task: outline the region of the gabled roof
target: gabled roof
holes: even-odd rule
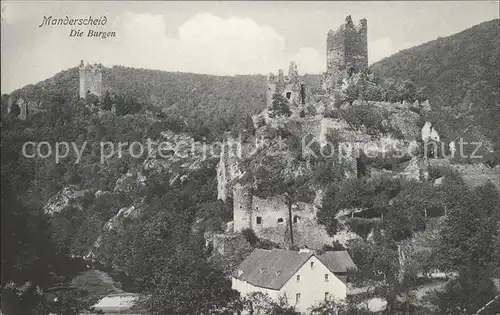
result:
[[[279,249],[266,250],[262,249],[255,249],[240,265],[234,272],[232,276],[238,279],[246,281],[255,286],[277,290],[281,288],[292,276],[313,254],[312,252],[307,253],[305,252],[300,253],[296,251]]]
[[[329,251],[319,255],[318,259],[333,273],[344,273],[351,269],[357,269],[357,268],[347,251]]]
[[[278,290],[294,275],[296,271],[306,263],[310,257],[315,256],[333,273],[343,273],[352,268],[356,268],[354,263],[346,251],[332,252],[327,252],[319,256],[314,254],[314,252],[300,252],[291,250],[277,249],[268,250],[260,249],[255,249],[240,265],[233,273],[232,276],[240,280],[245,281],[255,286]]]

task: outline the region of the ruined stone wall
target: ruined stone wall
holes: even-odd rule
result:
[[[297,65],[292,61],[289,67],[288,75],[285,76],[282,69],[280,68],[277,76],[272,73],[269,74],[267,78],[267,107],[271,106],[272,102],[272,98],[275,93],[279,93],[289,100],[290,104],[297,107],[301,105],[302,101],[301,88],[301,84],[298,73]]]
[[[19,118],[22,120],[26,120],[27,118],[27,104],[23,99],[19,99],[18,103],[19,109],[20,107],[20,111]]]
[[[250,245],[243,235],[239,233],[232,233],[230,234],[216,234],[212,235],[208,241],[211,241],[214,249],[215,250],[222,255],[227,256],[231,256],[245,248],[250,248]]]
[[[234,139],[228,139],[228,141],[224,142],[220,155],[220,159],[217,168],[218,197],[217,198],[225,202],[230,195],[229,186],[230,182],[242,176],[242,172],[239,166],[238,161],[238,155],[242,155],[242,152],[239,152],[238,142],[235,141],[233,142]]]
[[[332,243],[333,239],[328,234],[324,226],[319,224],[317,220],[317,209],[313,204],[298,202],[295,207],[292,207],[293,233],[294,233],[294,244],[300,246],[304,245],[312,249],[321,249],[323,245]]]
[[[240,232],[244,229],[249,228],[253,228],[252,215],[252,195],[250,189],[239,184],[236,184],[233,188],[233,214],[234,228],[234,232]]]
[[[299,202],[292,204],[292,215],[290,219],[286,200],[281,196],[276,196],[266,199],[255,196],[253,196],[252,211],[253,229],[259,238],[270,240],[283,246],[287,246],[291,244],[290,229],[290,220],[292,220],[292,227],[294,240],[294,244],[300,246],[305,245],[311,248],[320,248],[325,244],[329,244],[332,240],[327,234],[326,229],[317,222],[317,210],[314,205],[309,203]]]

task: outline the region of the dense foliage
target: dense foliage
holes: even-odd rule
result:
[[[99,152],[101,142],[143,142],[151,132],[151,126],[160,121],[148,118],[146,114],[124,115],[107,113],[101,115],[92,110],[92,103],[56,97],[48,100],[46,109],[22,122],[9,114],[2,119],[2,309],[17,314],[44,314],[51,313],[76,314],[90,306],[109,291],[95,290],[87,286],[73,288],[71,281],[79,283],[78,274],[93,263],[70,258],[71,254],[81,258],[94,250],[95,243],[99,238],[99,252],[91,253],[108,266],[127,274],[146,295],[142,305],[155,314],[170,313],[174,310],[181,314],[204,313],[211,309],[219,308],[236,297],[220,268],[208,262],[202,235],[205,230],[219,230],[232,217],[226,206],[216,201],[215,160],[206,160],[197,171],[193,171],[189,180],[171,186],[168,174],[150,174],[146,187],[137,186],[135,178],[119,181],[126,174],[140,169],[144,157],[135,158],[126,153],[120,158],[110,158],[103,163]],[[74,154],[57,161],[53,154],[47,158],[27,158],[21,154],[25,141],[46,141],[51,144],[64,141],[73,142],[81,149],[85,143],[84,153],[79,158]],[[82,193],[76,200],[48,216],[43,209],[48,200],[66,186]],[[121,209],[141,206],[142,210],[139,216],[125,220],[119,228],[105,229],[104,224]],[[175,286],[178,290],[172,291],[169,286]],[[184,283],[183,291],[177,283]]]
[[[385,78],[392,78],[396,81],[412,80],[417,88],[428,98],[436,116],[434,120],[443,122],[447,129],[439,131],[448,134],[450,139],[460,136],[461,132],[468,126],[475,125],[493,142],[496,149],[496,153],[500,152],[500,131],[498,121],[500,121],[500,107],[498,89],[499,85],[498,66],[500,62],[500,25],[498,20],[488,21],[456,34],[446,37],[437,39],[421,45],[401,51],[372,65],[370,70],[377,76]]]

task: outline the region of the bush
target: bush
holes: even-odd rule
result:
[[[338,119],[339,117],[339,113],[337,109],[329,109],[324,112],[323,117],[328,118]]]
[[[251,245],[251,246],[255,247],[259,241],[259,239],[256,235],[252,228],[247,228],[242,230],[242,233],[245,238]]]
[[[349,222],[350,229],[357,234],[363,238],[366,239],[370,233],[376,226],[376,222],[373,220],[361,218],[352,218]]]
[[[272,99],[273,97],[273,100],[270,108],[268,109],[269,115],[271,118],[275,118],[281,116],[285,116],[287,117],[291,115],[291,112],[288,100],[285,97],[278,93],[274,93]]]

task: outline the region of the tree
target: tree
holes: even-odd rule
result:
[[[13,117],[15,117],[19,116],[20,112],[20,108],[18,104],[16,103],[18,102],[13,102],[12,107],[11,105],[11,110],[10,114],[15,116]]]
[[[480,266],[472,264],[467,266],[462,266],[459,270],[458,278],[450,280],[446,285],[444,292],[435,292],[436,298],[434,302],[438,309],[438,314],[460,315],[473,314],[495,297],[496,291],[495,286],[489,276],[481,270]],[[494,310],[489,310],[481,314],[494,314]]]
[[[251,135],[255,135],[255,128],[254,123],[252,118],[248,113],[245,118],[245,125],[244,129],[248,131]]]
[[[2,223],[1,234],[2,238],[1,255],[1,311],[10,314],[48,314],[54,309],[47,300],[48,296],[48,290],[56,284],[67,281],[83,269],[76,259],[71,259],[63,249],[57,247],[52,238],[48,217],[42,212],[41,203],[46,200],[40,198],[30,190],[37,190],[34,181],[37,161],[33,159],[27,159],[19,153],[24,142],[47,136],[44,140],[50,140],[49,136],[53,129],[42,129],[36,134],[15,122],[7,121],[2,117],[2,147],[1,154],[2,160],[1,177],[1,215]]]
[[[463,186],[449,186],[447,193],[447,209],[448,215],[440,232],[440,236],[439,255],[442,269],[449,270],[455,270],[463,265],[472,264],[478,265],[482,268],[489,268],[494,261],[493,254],[495,250],[493,242],[497,223],[500,217],[500,210],[498,206],[500,199],[499,195],[495,187],[491,183],[484,186],[471,190]]]
[[[110,96],[109,91],[106,91],[103,102],[103,109],[106,110],[111,110],[112,108],[112,101]]]
[[[165,262],[162,268],[158,269],[153,279],[154,283],[154,287],[146,291],[150,296],[145,302],[146,308],[150,310],[152,314],[177,314],[181,315],[198,314],[208,314],[211,310],[216,310],[224,306],[229,302],[237,297],[237,292],[231,289],[230,281],[224,276],[222,272],[212,266],[194,255],[190,257],[180,257],[172,255]]]
[[[236,310],[241,312],[241,314],[258,315],[300,315],[301,313],[297,311],[294,307],[289,305],[285,297],[280,297],[277,301],[270,298],[269,295],[259,292],[252,292],[245,296],[240,298],[241,309]],[[231,315],[235,313],[232,311]]]
[[[287,117],[291,115],[291,112],[288,100],[282,95],[279,93],[274,93],[272,97],[272,103],[270,108],[268,109],[269,117],[273,118],[283,116]]]
[[[368,315],[373,314],[365,307],[361,307],[357,305],[358,303],[352,297],[348,297],[346,301],[328,300],[323,301],[314,305],[310,309],[310,315],[330,315],[334,314],[339,315]]]

